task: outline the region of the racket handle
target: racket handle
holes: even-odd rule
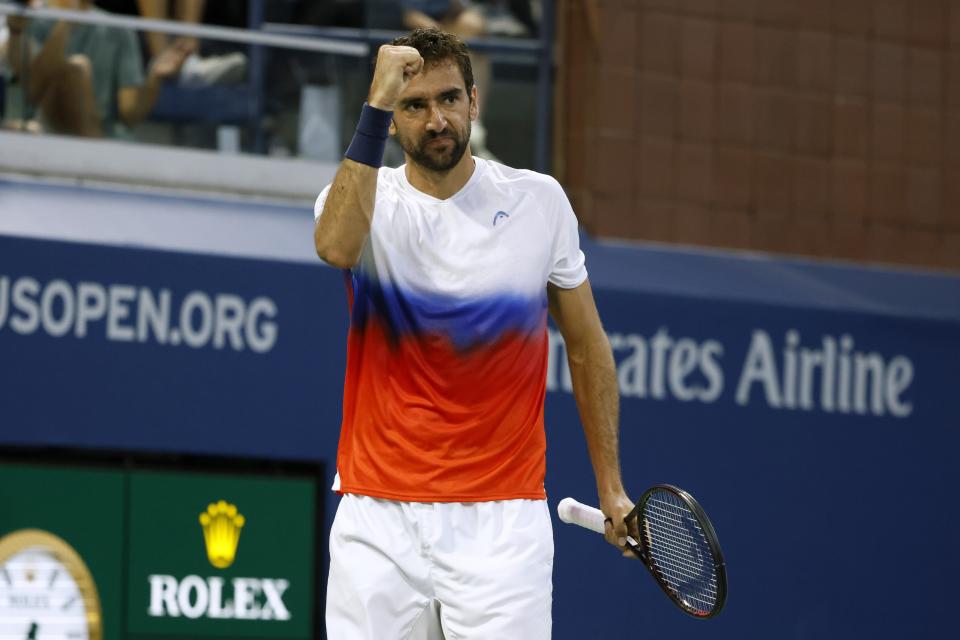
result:
[[[601,534],[605,533],[605,516],[601,510],[583,504],[570,497],[566,497],[559,503],[557,508],[559,517],[563,522],[577,525],[594,531]]]

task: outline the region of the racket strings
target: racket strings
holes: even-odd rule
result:
[[[655,509],[649,512],[645,533],[652,562],[669,586],[685,600],[691,600],[709,610],[715,602],[717,593],[716,580],[711,563],[706,563],[705,552],[709,558],[709,548],[704,537],[695,522],[691,522],[693,531],[683,526],[676,509]]]
[[[696,539],[684,527],[680,520],[671,521],[671,513],[663,512],[659,514],[663,519],[659,522],[669,535],[660,536],[657,541],[661,548],[669,551],[675,556],[689,560],[691,552],[700,560],[701,556],[701,549],[691,543]],[[709,553],[709,549],[704,535],[703,543]],[[702,536],[701,530],[697,526],[697,531]],[[688,561],[685,566],[693,566]],[[691,575],[703,575],[699,572]],[[698,567],[703,566],[697,562]]]
[[[705,613],[711,611],[717,603],[719,590],[711,549],[705,533],[693,513],[681,499],[666,491],[652,494],[644,507],[642,532],[652,565],[664,582],[686,606]]]
[[[662,545],[651,552],[653,563],[671,587],[689,597],[701,600],[709,604],[715,600],[716,594],[716,579],[710,566],[699,560],[692,560],[680,556],[688,554],[680,550],[675,546],[667,548]]]

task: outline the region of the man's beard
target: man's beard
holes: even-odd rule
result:
[[[465,152],[470,139],[471,129],[471,122],[467,120],[466,135],[461,137],[457,131],[447,128],[440,132],[426,132],[416,144],[401,134],[397,136],[400,146],[413,162],[430,171],[444,173],[456,166]],[[433,141],[439,139],[450,139],[453,144],[451,149],[442,153],[432,152],[428,149],[428,145]]]

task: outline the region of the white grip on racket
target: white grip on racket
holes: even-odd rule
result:
[[[557,508],[560,519],[566,523],[571,523],[594,531],[601,534],[605,533],[605,516],[601,510],[583,504],[570,497],[566,497],[559,503]]]

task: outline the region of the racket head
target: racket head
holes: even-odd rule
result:
[[[640,541],[628,543],[631,549],[643,562],[667,596],[684,612],[698,619],[705,619],[717,615],[724,606],[727,593],[727,580],[725,563],[716,533],[706,513],[692,495],[674,485],[660,484],[647,490],[627,517],[627,523],[636,520]]]

